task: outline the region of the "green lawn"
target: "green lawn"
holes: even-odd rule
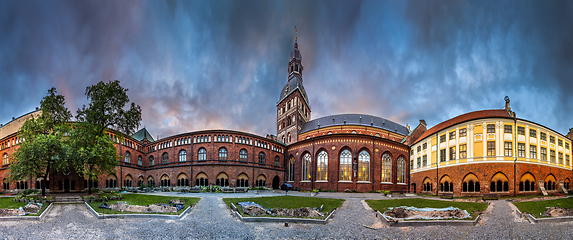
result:
[[[0,197],[0,209],[4,208],[9,209],[17,209],[17,208],[26,206],[29,203],[25,202],[19,202],[13,201],[13,197]],[[46,208],[49,204],[50,203],[47,203],[42,205],[42,209],[36,214],[30,214],[26,216],[37,216],[41,214]]]
[[[444,208],[452,206],[460,209],[465,210],[470,214],[470,219],[474,219],[480,214],[473,211],[483,211],[487,208],[488,204],[486,203],[460,202],[446,201],[438,200],[434,200],[415,198],[409,198],[407,199],[383,200],[366,200],[370,207],[383,213],[388,210],[389,207],[411,206],[421,208],[425,207],[438,208]]]
[[[231,203],[234,203],[238,208],[240,213],[244,216],[242,209],[236,204],[239,202],[244,202],[249,201],[254,202],[268,209],[275,208],[282,208],[293,209],[303,207],[315,207],[320,208],[321,204],[323,207],[323,213],[329,213],[335,209],[340,207],[345,200],[343,199],[336,199],[313,197],[289,196],[275,196],[271,197],[265,197],[243,198],[223,198],[223,200],[227,205],[230,208]],[[246,215],[247,217],[250,215]]]
[[[163,196],[140,194],[122,194],[123,199],[119,200],[107,201],[105,202],[109,205],[119,202],[125,202],[126,204],[133,205],[147,206],[148,205],[158,203],[165,203],[167,204],[170,200],[175,199],[185,201],[185,207],[181,210],[175,213],[140,213],[143,214],[160,214],[177,215],[182,213],[188,206],[196,204],[201,198],[195,197],[187,197],[167,196]],[[139,213],[126,212],[122,212],[98,207],[104,202],[89,202],[88,204],[97,212],[100,214],[137,214]]]
[[[547,207],[560,207],[569,209],[573,209],[573,198],[564,198],[560,199],[540,201],[517,202],[512,202],[522,213],[527,212],[537,218],[542,218],[541,214],[545,211]]]

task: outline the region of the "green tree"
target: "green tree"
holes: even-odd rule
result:
[[[76,119],[77,121],[76,126],[70,138],[72,149],[72,154],[76,168],[76,172],[82,176],[87,176],[89,181],[96,179],[100,174],[115,172],[115,167],[118,166],[118,155],[115,147],[108,134],[108,129],[115,130],[120,141],[123,141],[125,135],[132,135],[139,126],[141,119],[141,107],[132,102],[129,108],[125,107],[129,104],[129,98],[127,94],[128,89],[121,87],[120,82],[116,80],[105,83],[101,82],[86,88],[86,95],[89,101],[88,105],[78,109]],[[89,184],[89,193],[91,193],[91,184]]]
[[[19,136],[24,140],[14,155],[10,167],[10,181],[16,181],[27,177],[42,178],[46,183],[49,173],[67,169],[69,168],[66,155],[69,148],[64,140],[69,130],[69,121],[71,114],[65,106],[65,97],[57,94],[56,88],[52,88],[40,103],[42,112],[37,118],[28,118],[21,127]],[[46,185],[42,183],[42,195],[45,196]]]

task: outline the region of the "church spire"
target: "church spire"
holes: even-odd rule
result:
[[[295,41],[293,50],[291,52],[288,67],[289,78],[294,75],[298,75],[301,79],[302,81],[302,73],[303,67],[301,63],[302,59],[301,53],[300,52],[298,48],[297,38],[297,34],[298,32],[296,26],[295,27]]]

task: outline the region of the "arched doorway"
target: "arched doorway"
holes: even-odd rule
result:
[[[273,179],[272,186],[273,189],[279,189],[280,187],[280,180],[279,176],[275,176]]]

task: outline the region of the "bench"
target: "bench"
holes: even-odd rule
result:
[[[201,188],[191,188],[187,190],[188,192],[193,193],[197,193],[201,192]]]
[[[235,193],[245,193],[246,192],[246,188],[235,188]]]
[[[221,191],[223,193],[234,193],[234,189],[232,188],[222,188]]]
[[[484,193],[482,197],[482,200],[488,200],[486,199],[493,200],[498,200],[498,194],[494,193]]]
[[[447,193],[442,193],[441,196],[441,198],[444,198],[453,199],[454,195],[453,197],[453,193],[451,193],[445,192]]]

